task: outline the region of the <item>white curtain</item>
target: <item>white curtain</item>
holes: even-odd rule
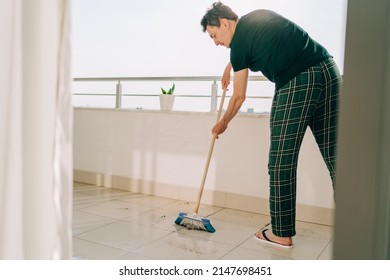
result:
[[[70,3],[66,0],[0,0],[0,176],[0,259],[71,259],[72,237],[71,231],[72,195],[72,144],[73,114],[71,102],[70,11]]]

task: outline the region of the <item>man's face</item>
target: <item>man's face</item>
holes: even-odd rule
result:
[[[233,35],[230,29],[230,22],[224,19],[220,19],[220,27],[212,26],[207,26],[206,30],[212,39],[213,39],[216,46],[224,46],[228,48],[229,48]]]

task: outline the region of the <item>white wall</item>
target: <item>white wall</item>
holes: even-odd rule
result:
[[[164,112],[154,111],[99,109],[86,109],[76,108],[74,119],[74,169],[78,171],[88,171],[93,173],[113,175],[143,182],[152,182],[155,188],[178,188],[180,196],[162,194],[182,199],[196,199],[196,195],[192,195],[199,188],[209,147],[211,136],[210,130],[215,121],[216,115],[212,113]],[[255,203],[267,204],[268,198],[268,175],[269,115],[249,115],[241,114],[232,121],[228,130],[216,143],[204,191],[233,195],[235,198],[254,199]],[[298,183],[298,196],[297,203],[306,207],[320,208],[333,212],[333,193],[330,177],[309,129],[299,158]],[[191,195],[184,195],[186,190],[190,191]],[[264,205],[262,212],[269,208]],[[161,195],[157,190],[152,193]]]

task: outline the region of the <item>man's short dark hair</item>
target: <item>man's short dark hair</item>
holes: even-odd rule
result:
[[[237,21],[238,17],[236,13],[233,12],[231,8],[227,6],[220,2],[216,2],[211,6],[213,7],[209,8],[204,16],[201,21],[201,24],[203,28],[203,32],[205,32],[207,28],[207,26],[213,26],[220,27],[220,19],[225,19]]]

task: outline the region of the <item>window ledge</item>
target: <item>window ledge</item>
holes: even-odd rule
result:
[[[124,108],[119,109],[111,108],[107,108],[85,107],[74,107],[75,110],[88,110],[105,111],[126,112],[137,113],[168,114],[189,115],[216,115],[217,113],[218,112],[185,111],[178,111],[174,110],[170,111],[154,110],[136,109]],[[265,117],[269,117],[269,113],[267,112],[257,113],[259,112],[250,113],[244,112],[240,112],[236,115],[239,117],[258,118]]]

